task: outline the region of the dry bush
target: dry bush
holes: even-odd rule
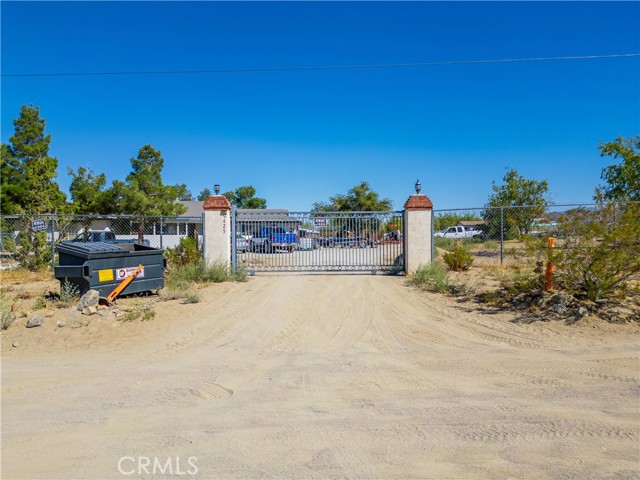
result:
[[[454,246],[452,251],[444,253],[443,258],[444,261],[451,271],[467,271],[475,259],[472,256],[469,252],[461,243],[458,243]]]
[[[4,292],[0,292],[0,329],[4,330],[8,329],[10,325],[14,322],[16,317],[12,307],[11,300],[9,296]]]

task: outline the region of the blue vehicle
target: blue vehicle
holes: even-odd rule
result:
[[[298,235],[294,232],[287,232],[285,228],[281,226],[264,226],[259,228],[257,232],[253,236],[252,241],[252,250],[266,253],[270,253],[279,249],[284,249],[290,251],[298,250],[299,246]]]

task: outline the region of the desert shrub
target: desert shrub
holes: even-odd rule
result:
[[[453,239],[441,237],[434,237],[435,243],[435,247],[449,252],[454,250],[457,245],[461,245],[467,248],[476,250],[488,248],[495,249],[498,243],[490,241],[486,242],[480,238],[475,238]],[[491,245],[488,247],[487,244]]]
[[[446,252],[443,256],[444,261],[451,271],[465,271],[469,269],[474,259],[466,248],[458,242],[454,247],[452,251]]]
[[[434,237],[435,243],[435,247],[438,248],[445,250],[450,251],[454,248],[454,240],[452,239],[441,237]]]
[[[129,322],[134,321],[140,318],[143,321],[147,321],[155,317],[156,313],[152,306],[147,304],[148,305],[139,305],[135,306],[132,310],[127,311],[123,316],[119,318],[119,321],[124,322]]]
[[[47,307],[47,303],[44,297],[42,296],[37,296],[35,300],[33,306],[33,310],[38,310],[43,309]]]
[[[164,301],[168,301],[180,299],[184,299],[186,295],[185,290],[189,286],[185,284],[183,289],[171,289],[167,287],[164,288],[159,291],[159,296],[160,300]]]
[[[180,238],[179,245],[174,248],[168,248],[166,251],[166,256],[169,264],[174,265],[181,265],[194,264],[200,262],[202,259],[202,253],[198,248],[197,241],[191,237]]]
[[[187,292],[184,298],[184,299],[183,303],[187,304],[191,304],[198,303],[200,302],[202,298],[201,295],[195,292]]]
[[[10,297],[4,292],[0,292],[0,329],[4,330],[8,329],[11,324],[15,321],[15,314],[13,310]]]
[[[231,275],[231,279],[237,282],[243,282],[247,281],[247,274],[244,270],[243,268],[238,267],[236,273],[232,273]]]
[[[585,298],[592,301],[609,297],[620,291],[624,291],[629,280],[640,272],[640,204],[636,203],[619,204],[603,203],[595,210],[580,209],[569,212],[559,219],[559,226],[564,235],[563,243],[553,250],[553,257],[556,267],[556,276],[558,284],[579,298]]]
[[[222,263],[208,264],[202,261],[195,263],[190,263],[171,267],[167,275],[167,287],[171,290],[183,289],[193,283],[218,283],[234,279],[228,266]]]
[[[518,295],[522,293],[530,293],[530,292],[543,289],[544,285],[544,275],[533,272],[513,272],[509,277],[505,278],[501,281],[501,285],[506,293],[507,299]]]
[[[434,291],[440,293],[444,293],[450,290],[451,284],[445,267],[439,262],[433,262],[427,265],[423,265],[418,268],[409,279],[409,283],[429,291]]]
[[[73,284],[66,279],[61,285],[61,287],[58,302],[58,306],[61,308],[66,308],[71,306],[80,296],[80,294],[78,286]]]

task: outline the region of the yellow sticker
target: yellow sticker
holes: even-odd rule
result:
[[[109,270],[99,270],[98,272],[98,276],[99,282],[113,281],[114,279],[114,274],[112,269],[107,269]]]

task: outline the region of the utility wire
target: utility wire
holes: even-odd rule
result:
[[[54,73],[19,73],[1,74],[0,77],[44,77],[97,76],[152,75],[185,74],[247,73],[266,72],[303,71],[336,70],[361,69],[401,68],[414,67],[426,67],[450,65],[481,64],[523,62],[556,61],[639,57],[640,53],[576,56],[542,57],[474,60],[460,60],[429,62],[411,63],[376,64],[350,65],[311,66],[289,67],[240,68],[218,69],[190,70],[131,71],[84,72]]]

